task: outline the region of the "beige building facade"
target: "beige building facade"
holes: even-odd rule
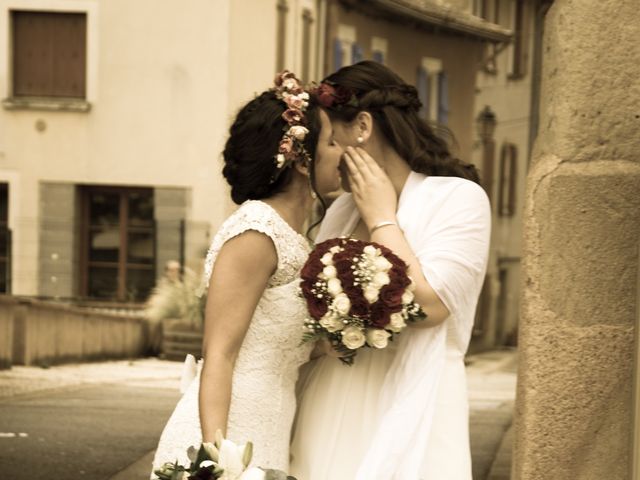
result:
[[[63,298],[74,297],[141,302],[168,260],[175,259],[198,270],[212,232],[232,209],[221,170],[221,153],[231,120],[240,106],[271,84],[278,65],[299,70],[304,64],[309,76],[316,75],[320,2],[261,0],[237,2],[229,0],[160,3],[86,0],[0,0],[0,228],[11,236],[0,233],[0,275],[8,280],[4,290],[13,294]]]
[[[534,78],[538,68],[537,44],[535,36],[538,32],[537,24],[540,20],[537,14],[544,2],[515,0],[485,0],[475,3],[475,13],[485,20],[509,29],[514,33],[511,42],[499,45],[486,44],[480,60],[480,67],[477,72],[474,111],[476,130],[474,134],[473,162],[481,169],[482,180],[491,200],[493,217],[491,250],[487,276],[479,305],[474,334],[473,349],[480,350],[502,345],[515,345],[517,341],[520,289],[520,268],[522,245],[522,221],[525,181],[530,159],[531,143],[536,114]]]

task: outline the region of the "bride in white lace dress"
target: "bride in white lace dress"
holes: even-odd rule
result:
[[[294,390],[299,367],[308,360],[312,346],[300,344],[306,309],[298,294],[299,272],[309,253],[310,245],[301,232],[315,195],[337,190],[339,186],[338,162],[342,151],[333,140],[330,121],[324,112],[309,103],[309,98],[292,74],[282,74],[273,88],[248,103],[237,115],[224,151],[224,175],[230,185],[233,200],[242,206],[224,222],[214,239],[206,259],[204,284],[209,288],[206,308],[202,367],[178,404],[162,433],[153,463],[154,470],[166,462],[189,463],[185,453],[189,446],[213,440],[216,430],[220,428],[228,439],[240,444],[250,440],[255,444],[252,465],[288,471],[290,434],[296,406]]]

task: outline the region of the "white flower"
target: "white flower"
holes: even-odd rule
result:
[[[375,256],[377,252],[377,249],[372,245],[368,245],[364,247],[363,252],[368,255],[371,256]]]
[[[384,272],[387,272],[392,266],[391,262],[389,262],[386,258],[382,256],[379,256],[375,258],[374,263],[376,270]]]
[[[342,321],[337,317],[330,313],[328,313],[322,317],[319,322],[321,325],[323,327],[332,333],[343,329],[344,325]]]
[[[286,159],[284,155],[285,154],[278,154],[276,158],[276,164],[277,168],[281,168],[284,166]]]
[[[204,442],[202,445],[206,452],[213,461],[217,462],[219,458],[219,452],[215,445],[212,443],[208,442]]]
[[[334,297],[343,292],[340,280],[337,278],[332,278],[328,280],[327,285],[327,289],[330,294]]]
[[[298,86],[298,82],[294,79],[292,78],[291,78],[284,80],[284,82],[282,84],[283,87],[288,90],[296,88]]]
[[[225,471],[220,478],[220,480],[237,480],[245,469],[243,459],[246,445],[239,446],[228,440],[223,438],[219,450],[219,460],[218,465]]]
[[[336,268],[332,265],[328,265],[323,269],[323,273],[326,277],[327,279],[336,278],[337,276],[337,272]]]
[[[241,476],[239,480],[266,480],[266,472],[261,469],[256,467],[252,467],[244,472]]]
[[[391,334],[383,329],[369,329],[366,334],[366,340],[369,345],[375,348],[381,349],[385,348],[388,344],[388,340]]]
[[[333,254],[329,252],[326,252],[321,258],[321,263],[326,266],[334,264],[333,263]]]
[[[296,138],[297,140],[302,141],[304,140],[307,133],[309,132],[307,128],[299,125],[295,125],[291,127],[290,127],[287,133],[288,135]]]
[[[367,300],[368,302],[372,304],[376,302],[378,300],[379,296],[379,289],[374,286],[370,285],[364,289],[364,296]]]
[[[299,95],[302,99],[307,100],[309,99],[309,93],[305,91],[306,92],[303,92]]]
[[[334,254],[338,253],[342,251],[341,247],[337,245],[334,246],[329,249],[330,254],[331,253]]]
[[[393,332],[397,333],[406,327],[406,323],[402,314],[398,312],[391,314],[390,319],[389,327]]]
[[[340,293],[334,298],[333,305],[338,313],[342,315],[347,315],[351,307],[351,303],[348,297],[345,293]]]
[[[349,326],[342,331],[342,343],[348,348],[352,350],[357,349],[361,347],[365,344],[365,337],[360,328],[353,326]]]
[[[413,292],[408,288],[407,288],[403,294],[401,300],[403,304],[408,304],[412,302],[415,297]]]
[[[389,275],[385,272],[379,272],[375,274],[371,283],[372,285],[373,286],[379,289],[386,285],[390,283],[390,279]]]

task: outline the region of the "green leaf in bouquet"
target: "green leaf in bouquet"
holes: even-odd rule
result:
[[[162,467],[154,471],[154,475],[155,474],[159,480],[180,480],[185,469],[183,466],[179,465],[177,460],[173,463],[168,462],[163,464]]]
[[[302,337],[301,345],[303,344],[320,340],[324,335],[323,333],[311,332],[305,332]]]
[[[242,461],[245,468],[247,468],[249,465],[253,456],[253,443],[251,442],[247,442],[244,450],[243,457]]]

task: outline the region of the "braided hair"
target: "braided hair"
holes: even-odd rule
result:
[[[257,200],[267,198],[282,191],[292,179],[292,168],[286,168],[281,174],[274,159],[278,151],[280,141],[287,122],[281,117],[287,106],[269,89],[246,104],[239,112],[229,130],[230,134],[223,152],[224,166],[222,172],[231,189],[231,196],[234,203],[240,204],[247,200]],[[303,142],[311,160],[310,171],[314,171],[315,154],[320,130],[320,121],[316,103],[312,101],[305,113],[309,132]]]
[[[479,183],[479,175],[474,165],[463,162],[451,154],[448,143],[444,137],[451,136],[446,128],[440,127],[438,132],[418,115],[421,105],[416,88],[406,83],[386,66],[374,61],[363,61],[356,64],[344,67],[324,79],[322,83],[334,86],[339,91],[338,100],[325,108],[331,119],[352,122],[361,111],[369,112],[387,140],[400,156],[406,160],[413,171],[433,176],[454,176],[463,178]]]

